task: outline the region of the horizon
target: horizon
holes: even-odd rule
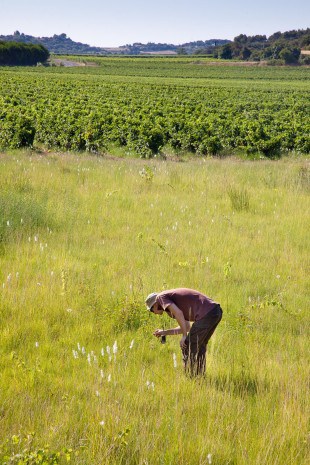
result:
[[[42,4],[37,0],[30,0],[26,3],[22,0],[16,0],[12,3],[8,0],[4,0],[4,14],[0,19],[0,35],[11,35],[16,31],[36,37],[49,37],[64,33],[75,42],[79,42],[97,47],[112,48],[135,43],[164,43],[178,45],[199,40],[208,40],[215,39],[232,40],[240,34],[269,36],[276,32],[308,28],[307,20],[310,16],[310,3],[303,0],[296,0],[293,4],[285,5],[279,0],[262,0],[257,4],[248,5],[246,0],[240,0],[233,5],[227,0],[222,0],[220,13],[217,6],[210,2],[202,0],[193,0],[190,5],[186,0],[180,0],[176,6],[173,0],[157,0],[156,5],[140,0],[133,0],[129,3],[124,0],[119,0],[115,5],[105,1],[91,0],[86,3],[81,0],[69,0],[65,2],[58,0]]]

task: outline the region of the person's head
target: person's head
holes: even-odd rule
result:
[[[161,308],[156,300],[158,294],[156,293],[152,293],[150,294],[149,294],[145,301],[147,308],[147,309],[153,313],[161,315],[163,313],[163,309]]]

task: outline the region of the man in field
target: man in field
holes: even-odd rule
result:
[[[148,310],[158,315],[162,315],[165,311],[169,317],[174,318],[178,322],[179,326],[175,328],[166,330],[158,329],[152,334],[157,337],[182,334],[180,345],[183,355],[184,367],[192,376],[201,375],[205,373],[207,343],[218,325],[222,317],[222,310],[219,304],[203,294],[195,290],[184,288],[178,288],[157,293],[152,293],[147,297],[145,302]]]

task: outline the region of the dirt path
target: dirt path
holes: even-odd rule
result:
[[[74,61],[63,59],[57,58],[53,58],[52,61],[53,64],[54,62],[57,66],[72,67],[80,67],[91,66],[89,67],[97,66],[97,64],[93,62],[86,62]]]

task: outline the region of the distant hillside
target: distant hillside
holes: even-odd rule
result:
[[[40,44],[49,50],[49,52],[57,54],[100,54],[104,53],[103,49],[99,47],[92,47],[88,45],[79,42],[75,42],[68,38],[66,34],[55,35],[51,37],[35,37],[21,33],[17,31],[12,35],[6,35],[8,36],[1,35],[0,40],[5,41],[20,42],[25,43]]]
[[[15,31],[13,35],[0,35],[0,40],[5,41],[19,42],[37,44],[41,44],[48,49],[50,53],[61,54],[97,55],[100,54],[120,54],[133,55],[149,53],[161,53],[174,54],[182,52],[190,54],[196,52],[194,50],[210,48],[209,52],[212,53],[212,49],[216,46],[224,45],[230,42],[229,40],[217,39],[202,41],[191,42],[179,45],[160,43],[149,43],[145,44],[139,43],[129,44],[114,48],[106,47],[94,47],[78,42],[74,42],[64,33],[59,35],[55,35],[51,37],[35,37]]]
[[[78,55],[143,55],[147,54],[154,55],[172,55],[176,54],[201,55],[211,55],[215,58],[257,61],[270,61],[275,60],[284,62],[288,64],[309,64],[309,57],[301,58],[301,49],[305,50],[310,49],[310,29],[304,30],[295,30],[283,32],[276,32],[270,36],[262,35],[248,36],[242,33],[232,41],[224,39],[211,39],[203,41],[202,40],[179,44],[156,43],[150,42],[146,44],[138,42],[132,44],[128,44],[113,48],[107,47],[93,47],[79,42],[75,42],[68,37],[65,33],[48,37],[34,37],[15,31],[14,34],[6,36],[0,36],[0,41],[35,44],[36,45],[42,45],[51,53],[57,54]]]

